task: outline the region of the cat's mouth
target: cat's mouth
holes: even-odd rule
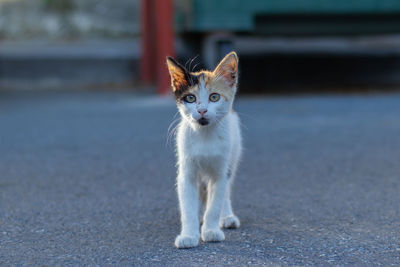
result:
[[[199,119],[198,122],[200,125],[204,126],[209,124],[209,120],[203,117]]]

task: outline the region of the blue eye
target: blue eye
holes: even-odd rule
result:
[[[219,101],[220,97],[221,96],[217,93],[214,93],[210,95],[209,98],[210,101],[215,102]]]
[[[192,103],[196,101],[196,97],[194,95],[190,94],[185,96],[184,95],[183,100],[188,103]]]

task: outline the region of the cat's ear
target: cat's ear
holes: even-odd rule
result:
[[[214,74],[216,78],[221,79],[230,87],[232,87],[236,86],[238,77],[238,58],[237,54],[233,51],[232,51],[223,58],[214,71]]]
[[[187,87],[189,86],[189,82],[188,73],[186,69],[180,64],[171,57],[167,57],[167,60],[166,58],[168,68],[171,78],[171,85],[174,92],[177,92],[182,91]]]

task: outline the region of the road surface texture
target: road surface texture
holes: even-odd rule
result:
[[[0,265],[61,266],[221,266],[354,265],[387,266],[400,265],[400,94],[363,95],[258,96],[237,98],[236,108],[243,120],[244,155],[234,188],[233,205],[243,225],[238,230],[226,230],[226,241],[219,243],[202,243],[195,249],[178,250],[172,245],[179,230],[179,214],[175,189],[175,168],[173,140],[167,141],[167,130],[176,112],[173,99],[122,92],[60,92],[56,93],[32,92],[0,92]]]

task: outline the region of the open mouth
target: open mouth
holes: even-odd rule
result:
[[[206,125],[210,124],[209,123],[209,120],[205,118],[200,118],[198,121],[199,124],[203,126]]]

